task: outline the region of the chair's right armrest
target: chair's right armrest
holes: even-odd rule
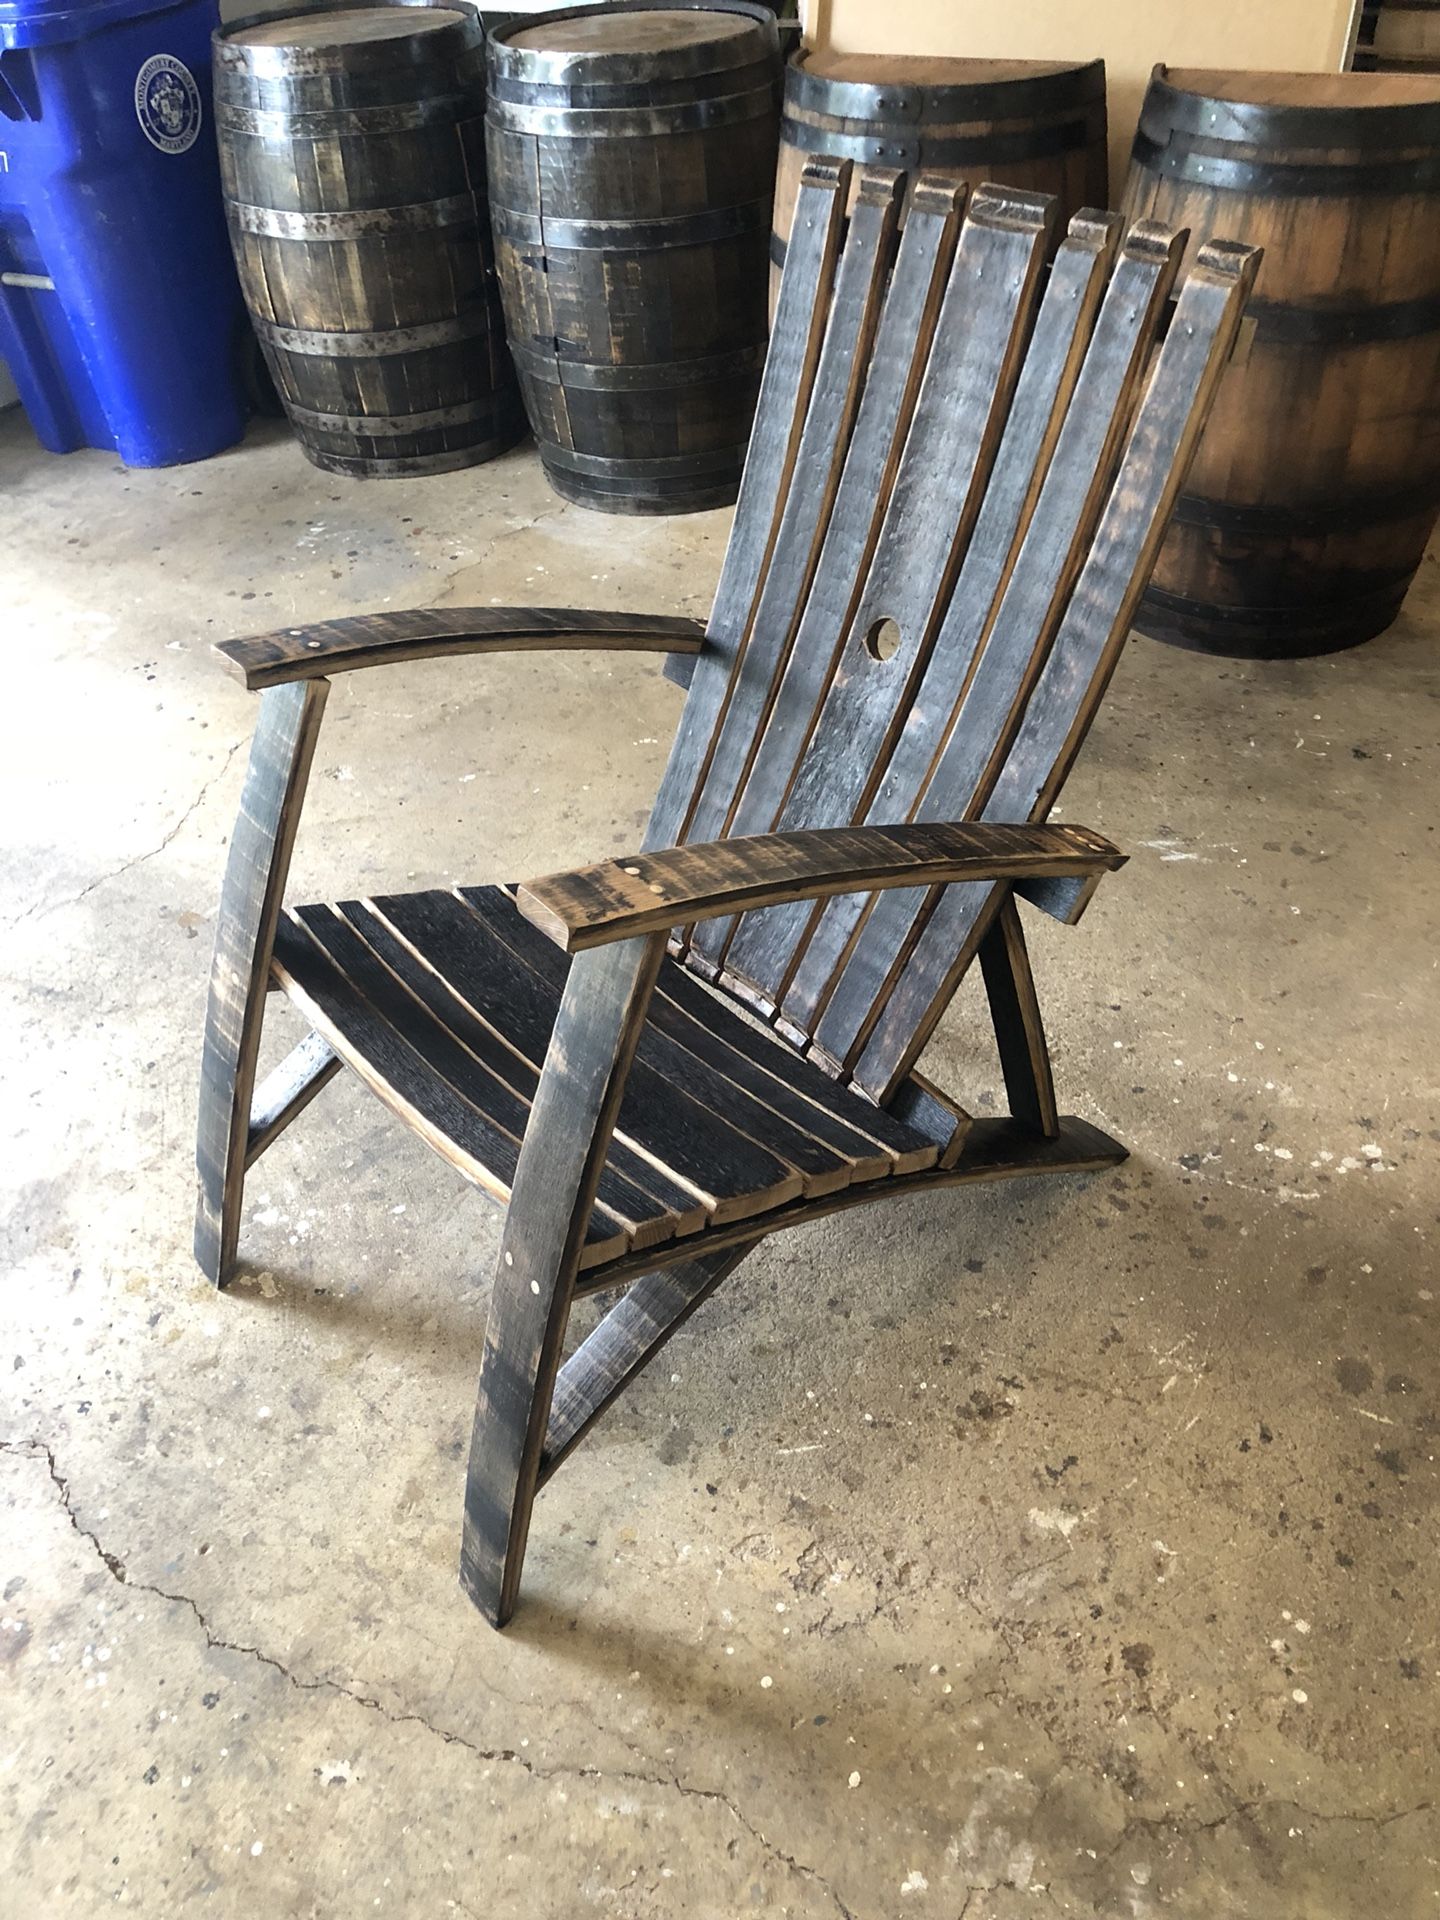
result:
[[[689,844],[529,881],[517,889],[518,910],[570,954],[697,921],[837,894],[991,880],[1011,882],[1096,876],[1124,865],[1126,857],[1106,839],[1084,828],[1046,823],[936,822],[804,830]]]

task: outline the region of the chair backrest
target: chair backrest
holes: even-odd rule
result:
[[[944,819],[1042,820],[1050,810],[1110,677],[1235,335],[1259,256],[1218,240],[1201,247],[1171,306],[1185,236],[1142,221],[1121,240],[1115,215],[1079,213],[1046,274],[1054,201],[1013,189],[964,187],[919,175],[899,232],[902,174],[866,168],[846,231],[847,164],[817,161],[804,173],[742,490],[712,614],[646,839],[649,848],[789,828]],[[882,1103],[915,1060],[974,954],[1001,894],[987,885],[783,906],[693,928],[681,948],[687,963],[764,1011],[793,1040]]]

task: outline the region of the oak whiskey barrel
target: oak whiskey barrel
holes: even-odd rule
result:
[[[1109,205],[1105,68],[1101,59],[1081,65],[1020,61],[907,57],[806,50],[795,54],[786,67],[771,247],[771,309],[773,314],[802,168],[818,154],[853,160],[852,200],[862,164],[942,172],[975,184],[991,182],[1057,195],[1061,203],[1056,246],[1071,216],[1083,206]]]
[[[660,515],[726,505],[735,499],[767,348],[766,255],[778,131],[779,59],[774,13],[743,0],[692,5],[628,4],[565,10],[505,24],[491,32],[487,145],[496,254],[509,342],[548,480],[563,497],[602,511]]]
[[[523,433],[523,419],[504,341],[485,210],[483,26],[466,5],[340,3],[235,21],[214,35],[216,120],[229,225],[242,287],[277,388],[306,455],[321,468],[354,475],[433,474],[471,465],[503,451]]]
[[[1157,70],[1142,109],[1125,199],[1126,218],[1148,217],[1191,231],[1192,249],[1216,233],[1266,249],[1246,327],[1196,455],[1137,621],[1142,630],[1180,645],[1251,658],[1317,654],[1365,642],[1392,623],[1421,561],[1440,503],[1440,82],[1382,74],[1315,75]]]

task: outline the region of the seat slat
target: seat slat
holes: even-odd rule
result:
[[[288,996],[383,1102],[469,1180],[501,1203],[508,1201],[519,1149],[519,1135],[506,1131],[460,1095],[429,1065],[422,1052],[406,1040],[369,1002],[342,978],[299,921],[287,914],[277,929],[273,966]],[[628,1227],[598,1207],[587,1237],[583,1265],[614,1258],[632,1245]]]
[[[777,821],[779,827],[844,825],[863,815],[929,658],[963,554],[979,512],[1025,348],[1056,203],[1039,196],[987,188],[974,194],[960,238],[915,411],[872,562],[828,688]],[[786,983],[796,948],[814,917],[813,906],[801,904],[745,917],[726,958],[735,973],[778,999]],[[873,648],[881,623],[890,625],[896,645],[882,657]]]
[[[1065,1115],[1055,1138],[1040,1137],[1009,1116],[976,1119],[954,1164],[918,1173],[911,1181],[884,1184],[878,1189],[859,1185],[820,1200],[794,1202],[755,1222],[741,1221],[708,1231],[702,1241],[672,1243],[652,1254],[629,1254],[612,1266],[582,1277],[576,1295],[601,1291],[638,1277],[752,1241],[760,1228],[766,1236],[874,1201],[927,1193],[950,1186],[1052,1173],[1077,1173],[1118,1165],[1128,1156],[1126,1148],[1077,1115]]]
[[[929,745],[935,760],[917,810],[922,818],[968,818],[982,813],[1025,710],[1025,703],[1050,650],[1114,476],[1145,374],[1150,347],[1179,263],[1181,237],[1144,223],[1132,231],[1121,250],[1035,509],[984,644],[947,727],[935,726]],[[936,896],[908,890],[875,902],[851,950],[827,985],[816,969],[807,970],[785,1012],[814,1034],[826,1054],[848,1063],[882,1004]],[[975,888],[977,907],[991,890]]]
[[[891,823],[914,818],[939,752],[952,729],[1046,481],[1096,321],[1118,239],[1119,217],[1082,214],[1075,218],[1052,266],[986,495],[941,631],[897,744],[867,812],[868,822]],[[814,926],[784,1000],[786,1021],[804,1030],[815,1016],[868,902],[866,897],[844,896],[830,902]],[[954,781],[931,782],[932,819],[961,817],[971,795],[956,793]]]
[[[517,1091],[528,1104],[532,1103],[553,1025],[554,1006],[543,1007],[496,966],[487,970],[504,1011],[488,1021],[438,968],[425,950],[439,907],[454,901],[448,893],[427,893],[392,902],[401,921],[422,938],[418,947],[384,918],[379,906],[371,901],[340,902],[339,910],[358,934],[412,995],[422,1002],[440,1024]],[[608,1168],[649,1199],[649,1207],[640,1206],[634,1241],[640,1247],[701,1230],[711,1215],[705,1200],[633,1151],[623,1140],[615,1141]]]
[[[983,812],[991,820],[1043,819],[1057,795],[1108,685],[1240,324],[1258,264],[1257,251],[1213,240],[1201,248],[1182,286],[1175,312],[1137,413],[1121,469],[1053,646],[1027,705],[1024,723]],[[943,893],[859,1060],[855,1079],[882,1094],[920,1053],[971,955],[981,908],[970,889]]]
[[[739,1145],[742,1166],[759,1146],[799,1174],[805,1193],[818,1194],[837,1190],[856,1178],[878,1177],[890,1171],[888,1158],[876,1165],[874,1143],[846,1142],[844,1127],[819,1125],[820,1115],[767,1076],[759,1075],[702,1026],[665,1013],[665,1004],[652,995],[651,1010],[639,1041],[633,1070],[642,1091],[632,1112],[644,1120],[647,1134],[665,1142],[677,1126],[696,1125],[696,1110],[704,1118],[706,1148],[722,1163]],[[511,897],[499,888],[465,890],[465,905],[483,921],[493,944],[501,944],[516,961],[530,969],[548,994],[558,998],[568,967],[562,954],[517,913]],[[742,1201],[758,1195],[737,1195],[724,1206],[731,1216]],[[621,1105],[621,1128],[627,1127],[627,1109]],[[716,1006],[715,1018],[734,1018]]]
[[[802,175],[789,258],[760,389],[755,425],[743,472],[734,522],[707,630],[649,824],[645,846],[663,847],[678,843],[696,790],[708,769],[713,741],[724,715],[735,664],[744,655],[756,597],[776,535],[780,510],[788,491],[822,345],[834,273],[844,232],[844,210],[851,169],[849,162],[812,162]]]
[[[710,1219],[734,1219],[802,1194],[805,1182],[799,1170],[731,1125],[685,1089],[637,1057],[623,1098],[616,1130],[626,1146],[702,1201]],[[542,1028],[546,1046],[567,968],[562,955],[558,971],[548,980],[500,931],[501,919],[519,919],[507,897],[497,889],[475,889],[476,897],[494,893],[504,912],[490,920],[458,893],[379,897],[373,902],[380,915],[416,946],[465,1002],[499,1029],[523,1032],[526,1049],[544,1054],[537,1044]]]
[[[738,1011],[731,1013],[727,1003],[678,966],[663,969],[655,992],[656,1001],[669,1001],[706,1029],[716,1026],[718,1005],[724,1023],[716,1029],[730,1052],[740,1054],[768,1075],[775,1075],[825,1115],[827,1127],[837,1122],[880,1147],[889,1157],[897,1175],[919,1170],[933,1164],[934,1147],[928,1139],[884,1110],[862,1099],[766,1032],[751,1026]]]
[[[508,1200],[521,1140],[529,1120],[530,1100],[478,1058],[399,983],[336,908],[321,904],[288,912],[276,948],[276,965],[288,992],[301,1004],[302,994],[320,1008],[328,1024],[321,1029],[337,1050],[404,1118],[423,1121],[425,1137],[470,1178],[500,1199]],[[656,1213],[652,1198],[608,1170],[586,1245],[597,1243],[596,1257],[613,1257],[612,1239],[617,1231],[623,1246],[633,1245],[636,1228]]]
[[[780,1148],[807,1176],[807,1192],[833,1191],[855,1180],[881,1179],[892,1170],[892,1158],[878,1146],[817,1109],[780,1080],[763,1072],[716,1037],[711,1029],[691,1019],[662,997],[655,995],[639,1048],[663,1071],[673,1067],[693,1083],[713,1087],[712,1097],[725,1102],[727,1112],[751,1116],[768,1144]]]

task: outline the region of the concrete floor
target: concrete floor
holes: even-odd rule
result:
[[[479,471],[408,483],[350,483],[315,472],[274,424],[231,455],[182,471],[125,473],[106,455],[42,456],[15,414],[0,424],[7,521],[3,788],[7,1267],[0,1466],[0,1908],[6,1915],[443,1916],[1010,1920],[1034,1914],[1408,1920],[1440,1912],[1435,1449],[1440,1426],[1434,806],[1440,575],[1432,559],[1399,625],[1351,655],[1259,667],[1133,643],[1061,811],[1133,851],[1079,930],[1034,929],[1064,1104],[1123,1135],[1135,1156],[1115,1177],[978,1189],[842,1216],[767,1245],[690,1325],[538,1503],[522,1613],[497,1637],[456,1586],[459,1493],[498,1217],[347,1077],[330,1088],[251,1176],[241,1287],[217,1299],[189,1259],[194,1088],[213,910],[255,705],[208,657],[213,639],[374,606],[511,601],[705,611],[728,518],[623,523],[561,505],[527,449]],[[569,655],[396,668],[335,683],[293,878],[298,897],[520,876],[635,847],[680,703],[654,660]],[[984,1105],[996,1074],[967,997],[930,1050],[932,1074]]]

